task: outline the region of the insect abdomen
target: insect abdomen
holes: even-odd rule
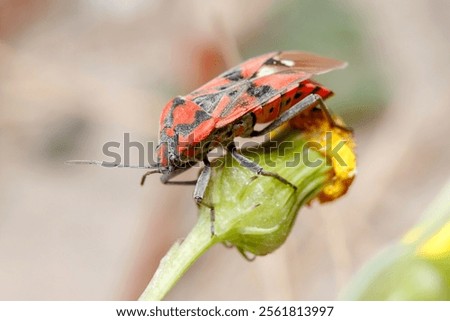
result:
[[[255,112],[256,119],[256,123],[266,123],[274,120],[282,113],[296,104],[307,96],[311,94],[317,94],[325,99],[332,95],[332,91],[321,85],[310,80],[305,80],[300,83],[297,87],[285,93],[280,95],[281,96],[269,103],[262,106],[260,110]]]

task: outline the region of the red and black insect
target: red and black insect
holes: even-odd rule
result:
[[[165,184],[195,184],[194,197],[197,203],[201,204],[211,173],[210,163],[208,159],[208,153],[219,145],[225,147],[240,164],[259,175],[270,176],[295,188],[289,181],[275,173],[266,171],[259,165],[239,153],[234,142],[235,137],[253,137],[266,134],[302,113],[313,108],[321,108],[330,122],[336,126],[323,100],[332,95],[332,91],[311,80],[312,76],[328,72],[332,70],[345,67],[347,63],[301,51],[283,51],[270,53],[253,58],[225,72],[186,96],[179,96],[171,100],[163,109],[160,119],[159,144],[156,149],[157,162],[149,167],[155,169],[148,172],[142,177],[141,185],[147,176],[154,173],[162,173],[161,181]],[[204,167],[197,181],[180,182],[170,180],[199,162],[203,162]],[[255,124],[270,123],[260,131],[254,129]]]
[[[147,175],[155,173],[162,173],[161,181],[165,184],[196,184],[194,199],[201,204],[211,173],[208,153],[219,145],[225,147],[240,164],[259,175],[271,176],[286,184],[291,185],[286,179],[275,173],[265,171],[262,167],[248,159],[239,153],[234,143],[235,137],[252,137],[266,134],[303,112],[315,107],[321,108],[326,114],[331,123],[335,124],[323,100],[332,95],[332,91],[309,79],[314,75],[345,67],[347,63],[299,51],[283,51],[270,53],[253,58],[220,75],[188,95],[176,97],[165,106],[160,117],[160,135],[159,144],[156,149],[157,163],[153,166],[158,169],[146,173],[141,182],[143,184]],[[199,162],[203,162],[204,167],[197,181],[189,182],[177,182],[170,179]],[[271,123],[259,131],[254,130],[255,123]]]

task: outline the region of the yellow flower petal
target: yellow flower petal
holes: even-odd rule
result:
[[[418,251],[418,255],[430,259],[439,259],[450,255],[450,222],[448,222],[435,234],[429,239],[421,246],[419,247]]]

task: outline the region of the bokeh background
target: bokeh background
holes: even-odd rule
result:
[[[448,179],[450,172],[449,124],[450,114],[450,3],[446,0],[401,0],[289,1],[249,0],[245,1],[81,0],[67,1],[45,0],[1,0],[0,5],[0,300],[135,300],[146,286],[163,255],[176,240],[186,235],[196,221],[196,208],[191,198],[192,187],[161,186],[158,176],[150,177],[145,187],[138,186],[142,171],[65,166],[64,161],[70,159],[104,159],[101,146],[108,141],[123,142],[123,132],[129,132],[132,140],[145,143],[157,139],[159,113],[167,101],[176,95],[185,94],[243,59],[274,50],[300,49],[348,61],[349,68],[322,76],[318,80],[336,92],[328,105],[356,130],[359,161],[358,176],[348,194],[335,202],[302,209],[292,233],[284,246],[274,253],[250,263],[244,260],[237,251],[220,246],[213,247],[191,269],[166,298],[174,300],[333,300],[365,262],[412,227]]]

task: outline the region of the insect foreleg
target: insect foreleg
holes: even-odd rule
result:
[[[197,180],[181,181],[172,181],[173,178],[178,175],[183,171],[187,170],[189,168],[184,168],[186,169],[178,170],[168,173],[163,174],[160,179],[163,184],[168,185],[193,185],[197,184]]]
[[[214,225],[215,219],[215,211],[213,206],[203,202],[204,195],[207,187],[210,180],[211,174],[211,166],[209,161],[206,156],[203,161],[205,165],[198,178],[197,183],[195,187],[193,196],[197,204],[204,206],[210,209],[211,233],[212,237],[215,233]]]
[[[211,168],[209,160],[205,157],[204,164],[205,165],[198,178],[197,183],[195,187],[193,196],[195,200],[197,203],[201,203],[204,197],[205,192],[209,181],[211,176]]]
[[[149,171],[144,174],[141,179],[141,183],[140,183],[142,187],[144,184],[147,176],[148,176],[155,173],[159,173],[161,171],[157,170],[151,170],[153,171]]]
[[[179,167],[177,168],[173,171],[164,173],[160,178],[161,182],[166,185],[195,185],[197,182],[197,180],[183,181],[172,181],[172,179],[185,171],[189,169],[197,163],[195,162],[189,162],[191,163],[186,163],[185,162],[184,167]]]
[[[268,172],[264,170],[261,166],[242,155],[238,153],[237,149],[234,143],[234,142],[230,144],[229,144],[227,148],[234,158],[238,161],[240,165],[254,172],[259,175],[272,177],[287,185],[291,187],[295,190],[297,187],[281,176],[276,173],[272,172]]]

